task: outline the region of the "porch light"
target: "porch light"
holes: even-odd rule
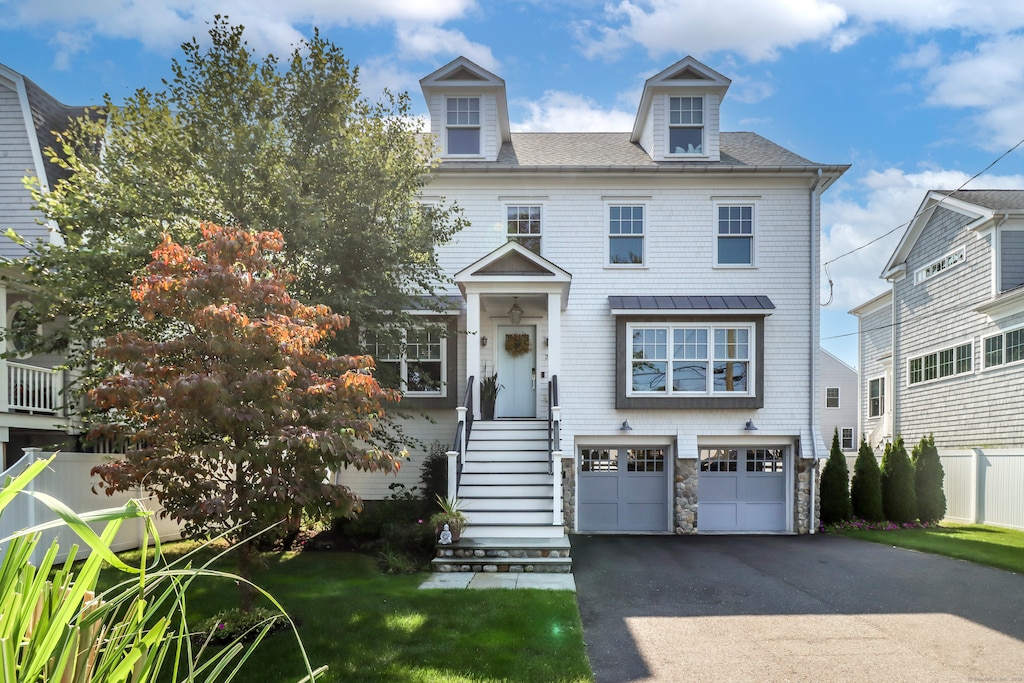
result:
[[[518,303],[518,297],[514,297],[514,302],[512,306],[508,311],[508,315],[513,325],[519,325],[522,319],[524,312]]]
[[[628,421],[628,419],[625,419],[620,427],[620,431],[632,431],[633,428],[631,426]]]
[[[747,431],[757,431],[758,429],[754,424],[752,420],[753,419],[748,419],[746,422],[744,429]]]
[[[486,347],[488,343],[488,339],[486,336],[482,336],[481,339],[481,345],[482,347]]]

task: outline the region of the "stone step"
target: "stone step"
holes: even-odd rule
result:
[[[446,546],[438,545],[432,564],[433,571],[442,572],[462,571],[495,572],[571,573],[571,547],[568,539],[564,534],[559,537],[550,539],[518,537],[463,538],[458,542]]]

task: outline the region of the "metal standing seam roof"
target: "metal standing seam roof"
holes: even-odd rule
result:
[[[829,165],[812,162],[752,132],[721,132],[719,161],[676,160],[670,161],[654,161],[639,144],[631,142],[629,133],[571,133],[512,133],[511,142],[503,145],[496,161],[479,161],[443,160],[440,169],[511,169],[519,167],[537,168],[550,167],[616,167],[635,169],[681,168],[709,170],[719,168],[787,167],[796,169],[815,168]]]
[[[643,296],[613,295],[608,297],[611,310],[649,311],[697,311],[708,310],[721,311],[725,310],[748,311],[775,310],[775,304],[765,295],[665,295]]]

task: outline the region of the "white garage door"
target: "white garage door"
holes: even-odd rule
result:
[[[787,530],[786,509],[786,448],[706,448],[700,450],[700,467],[698,487],[698,532],[778,532]]]
[[[668,530],[668,471],[672,462],[667,456],[668,448],[635,447],[581,448],[579,464],[579,530],[594,532],[663,532]]]

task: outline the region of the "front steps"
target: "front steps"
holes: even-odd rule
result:
[[[468,539],[464,537],[459,541],[447,546],[437,545],[436,556],[432,561],[432,572],[533,573],[571,573],[570,543],[568,537],[564,535],[560,538],[541,539],[533,538],[482,538]]]
[[[478,421],[474,423],[461,476],[458,496],[463,502],[463,509],[469,524],[462,534],[464,540],[516,538],[555,539],[565,537],[563,525],[555,523],[553,475],[549,473],[550,459],[546,420],[499,420],[495,421]]]

